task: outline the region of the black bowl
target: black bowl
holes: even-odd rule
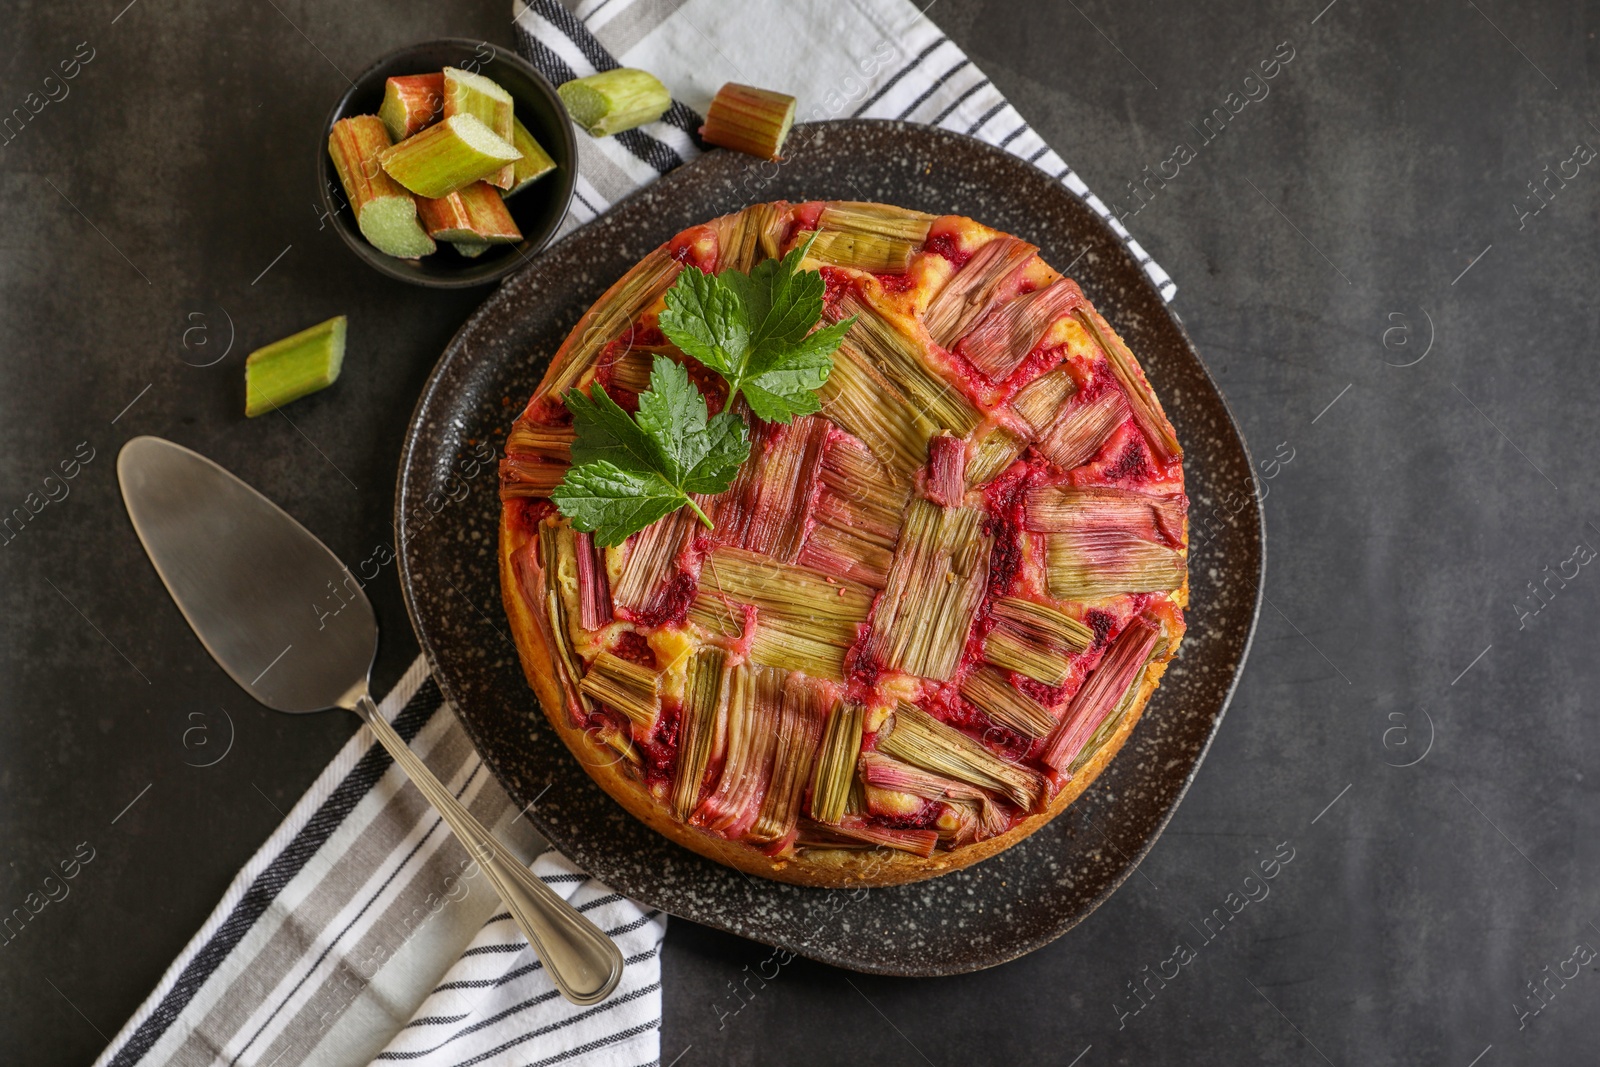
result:
[[[412,45],[387,55],[363,72],[330,111],[317,145],[319,183],[325,207],[342,239],[358,257],[384,274],[403,281],[432,288],[460,288],[495,282],[528,260],[551,240],[567,213],[574,191],[577,155],[572,123],[554,87],[523,59],[507,49],[481,41],[464,38],[447,38]],[[437,252],[419,260],[400,259],[378,251],[362,236],[348,207],[327,150],[328,134],[335,122],[352,115],[375,114],[382,102],[387,77],[436,72],[447,66],[478,72],[498,83],[513,97],[516,115],[557,164],[557,170],[505,202],[524,237],[520,243],[494,246],[476,258],[463,257],[443,242]]]

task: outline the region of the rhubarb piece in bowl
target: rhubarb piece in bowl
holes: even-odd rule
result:
[[[814,886],[887,885],[934,877],[996,854],[1044,826],[1092,784],[1131,732],[1185,633],[1188,531],[1182,448],[1136,358],[1075,284],[1044,263],[1033,245],[970,220],[862,202],[760,203],[688,230],[646,256],[580,318],[506,438],[501,469],[500,574],[503,600],[526,675],[553,726],[589,774],[634,816],[687,848],[753,875]],[[562,484],[575,455],[573,414],[607,397],[629,413],[658,382],[660,359],[683,366],[715,415],[725,408],[748,422],[749,453],[724,492],[706,493],[609,547],[565,517]],[[804,247],[800,268],[821,273],[822,326],[848,323],[811,412],[768,423],[668,338],[667,294],[680,277],[741,272]]]
[[[576,174],[576,140],[571,122],[556,90],[533,67],[510,50],[462,37],[415,44],[384,57],[359,76],[331,110],[318,144],[318,164],[325,225],[331,225],[359,258],[389,277],[433,288],[458,288],[495,282],[524,263],[553,239],[571,204]],[[503,207],[493,205],[492,228],[471,238],[462,234],[455,200],[447,211],[436,204],[419,204],[419,218],[452,219],[427,234],[438,250],[412,259],[384,253],[364,236],[328,150],[329,134],[342,118],[379,115],[391,142],[398,132],[408,145],[451,119],[477,130],[478,115],[490,116],[480,140],[495,142],[516,139],[522,158],[501,167],[482,166],[484,178],[505,188]],[[431,179],[457,165],[446,154],[417,152],[414,144],[408,154],[428,156],[411,167]],[[456,180],[418,184],[411,190],[435,193],[448,186],[440,201],[456,197]],[[501,91],[511,99],[512,116],[504,117]],[[448,140],[441,131],[433,140]]]

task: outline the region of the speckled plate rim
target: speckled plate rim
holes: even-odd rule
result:
[[[1228,682],[1209,717],[1209,727],[1161,810],[1132,850],[1118,850],[1116,869],[1105,877],[1098,891],[1050,922],[983,955],[943,964],[839,949],[836,938],[827,944],[770,934],[757,924],[731,922],[693,906],[665,906],[652,899],[652,888],[607,870],[603,851],[591,853],[587,867],[619,891],[680,917],[851,970],[898,976],[942,976],[978,971],[1016,959],[1052,943],[1085,919],[1117,891],[1154,847],[1190,788],[1220,728],[1249,657],[1262,604],[1267,554],[1264,510],[1260,504],[1260,483],[1247,443],[1227,401],[1182,324],[1111,226],[1069,191],[1028,164],[976,138],[915,124],[886,120],[849,120],[821,125],[865,137],[924,137],[931,152],[953,145],[989,157],[1000,168],[1026,167],[1018,181],[1032,181],[1027,172],[1050,184],[1061,199],[1075,206],[1082,225],[1097,232],[1102,251],[1121,258],[1165,318],[1162,326],[1176,333],[1176,355],[1191,362],[1227,432],[1223,446],[1236,451],[1247,475],[1247,500],[1229,516],[1228,524],[1243,536],[1257,559],[1246,575],[1253,583],[1244,635]],[[436,444],[421,437],[425,419],[451,389],[450,374],[473,332],[501,301],[512,299],[517,279],[539,268],[545,258],[591,238],[600,223],[644,198],[655,198],[701,180],[700,170],[727,169],[729,153],[712,152],[691,161],[561,240],[509,278],[465,321],[446,346],[417,401],[401,448],[394,512],[400,583],[413,628],[442,694],[461,711],[460,717],[470,739],[503,786],[553,846],[569,854],[593,851],[565,834],[535,807],[500,759],[505,755],[464,701],[438,649],[416,588],[423,575],[413,567],[413,543],[404,520],[434,491],[423,453]],[[1112,767],[1125,758],[1166,687],[1157,691]],[[1050,825],[1066,823],[1077,806],[1085,806],[1104,776]],[[1049,831],[1049,827],[985,863],[993,865]],[[684,848],[646,830],[668,849],[699,860]],[[797,126],[791,144],[809,142],[805,126]],[[870,892],[913,891],[924,882]],[[598,803],[615,804],[591,782]],[[532,729],[553,732],[540,714]],[[757,199],[779,199],[784,193],[770,190]],[[775,891],[798,888],[761,882]],[[954,872],[939,880],[959,878],[964,872]],[[847,891],[801,890],[812,894]],[[982,871],[983,863],[964,870]]]

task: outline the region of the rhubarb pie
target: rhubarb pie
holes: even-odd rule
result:
[[[681,232],[621,277],[577,323],[504,442],[499,563],[504,601],[527,677],[554,727],[591,776],[633,815],[687,848],[748,873],[811,886],[886,885],[933,877],[995,854],[1037,830],[1081,794],[1123,746],[1185,630],[1187,526],[1180,444],[1137,360],[1076,284],[1041,261],[1034,245],[971,220],[855,201],[759,204]],[[691,497],[711,528],[687,505],[610,548],[573,526],[550,500],[571,462],[574,428],[564,400],[569,391],[604,392],[632,411],[660,355],[684,365],[716,413],[728,394],[719,379],[668,341],[658,322],[667,291],[684,269],[744,271],[810,242],[801,268],[821,272],[824,324],[853,319],[820,392],[820,412],[770,424],[747,413],[751,451],[726,492]]]

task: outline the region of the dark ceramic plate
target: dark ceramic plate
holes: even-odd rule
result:
[[[1185,333],[1121,241],[1087,206],[1036,168],[976,140],[914,124],[850,121],[796,129],[790,158],[779,167],[720,151],[701,156],[567,238],[501,285],[452,339],[417,405],[401,461],[397,506],[402,580],[414,624],[443,691],[499,780],[555,846],[613,888],[676,915],[853,970],[899,975],[943,975],[986,968],[1038,949],[1076,925],[1128,878],[1170,819],[1220,723],[1252,638],[1264,567],[1263,529],[1248,452],[1229,410]],[[588,306],[626,269],[677,231],[761,199],[873,199],[932,212],[963,214],[1037,243],[1047,261],[1070,272],[1140,358],[1184,444],[1192,535],[1190,627],[1180,653],[1122,751],[1090,789],[1050,825],[993,859],[926,882],[877,890],[817,890],[752,878],[704,859],[644,827],[591,782],[547,723],[523,677],[501,608],[496,563],[497,494],[494,471],[472,459],[501,435],[541,379],[548,358]]]

